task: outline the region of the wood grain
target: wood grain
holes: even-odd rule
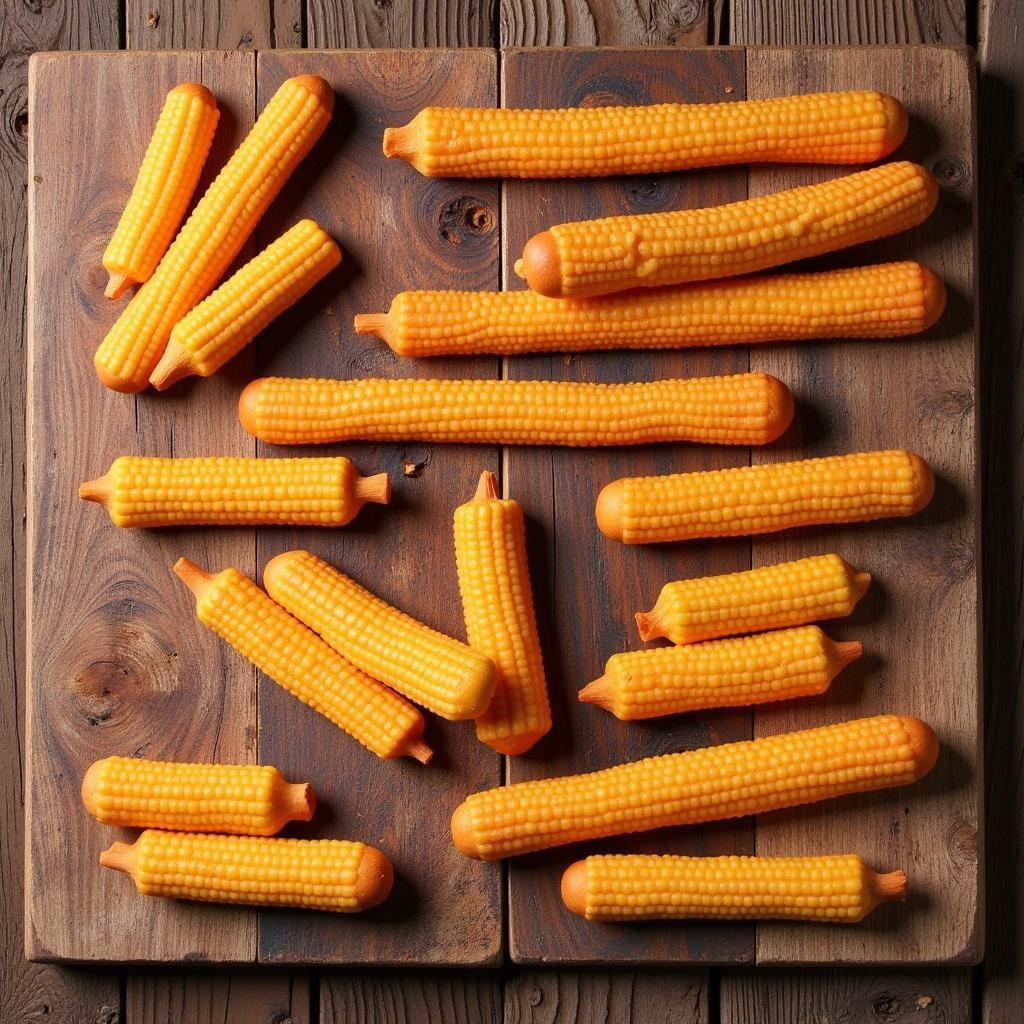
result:
[[[339,3],[329,0],[307,0],[308,46],[324,48],[482,47],[495,45],[495,0],[349,0]]]
[[[710,1021],[706,972],[676,972],[619,969],[604,971],[519,971],[509,979],[505,991],[505,1024],[615,1024],[657,1021],[663,1024],[705,1024]]]
[[[709,43],[709,0],[566,0],[500,0],[500,45],[505,47],[568,46],[699,46]]]
[[[1012,0],[985,4],[979,28],[979,171],[983,437],[985,512],[983,536],[986,674],[987,851],[987,887],[993,896],[988,905],[986,958],[982,973],[982,1019],[988,1024],[1008,1024],[1020,1018],[1024,997],[1024,882],[1021,867],[1021,850],[1024,833],[1024,790],[1019,770],[1020,752],[1024,743],[1024,709],[1019,698],[1024,680],[1024,474],[1019,453],[1024,430],[1024,305],[1020,284],[1024,263],[1024,241],[1020,229],[1024,212],[1024,67],[1020,37],[1024,19],[1024,2]]]
[[[970,1024],[972,1017],[970,973],[964,970],[904,969],[893,967],[880,972],[864,970],[758,970],[754,972],[723,971],[719,978],[720,1024],[807,1024],[811,1022],[866,1022],[890,1024]]]
[[[320,1024],[499,1024],[502,1018],[502,987],[496,976],[452,972],[390,973],[359,974],[334,972],[322,975],[320,981]]]
[[[277,47],[297,47],[303,45],[302,0],[184,0],[125,0],[126,45],[130,49],[150,50],[169,49],[207,49],[226,50]]]
[[[197,956],[214,960],[252,960],[256,951],[256,913],[143,899],[135,895],[130,879],[95,865],[99,850],[121,835],[86,818],[77,795],[81,774],[93,759],[113,753],[199,760],[248,761],[256,757],[254,672],[195,620],[192,600],[169,572],[174,559],[184,552],[203,564],[235,563],[252,571],[256,544],[251,531],[117,531],[100,508],[84,508],[76,496],[77,482],[103,472],[119,453],[200,454],[210,449],[212,437],[220,454],[243,454],[254,450],[232,415],[231,400],[242,365],[221,378],[168,396],[128,398],[103,391],[91,370],[91,353],[120,307],[102,298],[101,252],[129,190],[166,90],[181,80],[199,78],[215,90],[224,112],[216,141],[221,150],[232,146],[253,120],[254,55],[236,54],[36,57],[30,78],[30,117],[39,112],[30,155],[29,413],[28,606],[28,829],[30,833],[27,949],[32,957],[132,961]],[[134,116],[124,119],[111,96],[132,96]],[[84,155],[68,174],[67,148]],[[89,159],[103,138],[104,161]]]
[[[355,312],[386,309],[394,293],[414,287],[494,288],[498,280],[498,189],[492,182],[427,181],[402,161],[384,159],[380,139],[385,125],[406,123],[422,105],[462,102],[493,106],[498,95],[495,54],[485,51],[350,51],[338,53],[260,54],[258,73],[261,102],[288,74],[319,73],[334,85],[338,96],[333,128],[258,231],[262,245],[301,216],[312,216],[336,237],[345,254],[341,269],[262,336],[257,346],[259,373],[281,375],[496,377],[500,368],[496,359],[400,362],[382,342],[353,335],[352,319]],[[381,848],[393,859],[399,878],[394,895],[379,909],[355,917],[327,916],[312,930],[303,912],[266,913],[261,919],[260,956],[266,960],[448,964],[492,963],[501,956],[500,866],[469,861],[453,849],[447,825],[452,811],[466,793],[499,783],[500,758],[477,741],[471,724],[429,721],[426,739],[437,751],[433,764],[379,761],[270,682],[260,683],[260,756],[290,773],[312,772],[324,808],[313,826],[317,834],[361,839]],[[395,491],[391,506],[366,509],[342,531],[262,531],[258,542],[260,563],[288,548],[308,547],[403,610],[454,636],[465,636],[453,556],[453,509],[472,495],[481,469],[498,469],[498,450],[482,446],[347,445],[318,449],[316,454],[345,453],[365,472],[388,471]],[[263,454],[284,454],[283,450],[261,447]]]
[[[125,1024],[272,1024],[316,1024],[311,1018],[310,980],[307,975],[270,971],[238,973],[195,971],[185,973],[149,970],[130,974],[125,1003]]]
[[[846,266],[886,259],[916,258],[937,269],[952,295],[942,322],[921,339],[890,342],[844,342],[753,348],[750,365],[789,382],[801,410],[789,444],[752,452],[755,462],[888,447],[908,447],[925,455],[940,481],[930,509],[914,520],[831,530],[806,530],[754,539],[753,562],[761,565],[831,549],[875,576],[871,592],[851,619],[835,625],[830,635],[863,640],[868,655],[821,700],[757,709],[755,731],[763,736],[886,711],[920,715],[937,731],[944,751],[937,767],[925,781],[901,793],[882,793],[757,819],[758,854],[859,852],[878,869],[905,868],[913,895],[906,905],[882,907],[858,928],[799,928],[771,922],[758,926],[759,962],[974,961],[981,955],[978,843],[981,822],[977,539],[978,524],[975,410],[975,285],[972,229],[975,180],[972,123],[973,67],[965,49],[889,48],[877,50],[747,50],[747,92],[753,97],[835,88],[875,87],[898,95],[911,113],[911,132],[899,155],[925,163],[939,178],[943,193],[936,213],[920,229],[818,262]],[[751,167],[750,195],[760,195],[833,176],[832,169]]]
[[[577,690],[602,673],[605,660],[615,652],[640,646],[632,613],[651,604],[662,584],[678,577],[730,571],[749,567],[749,544],[744,538],[712,547],[632,548],[609,542],[598,533],[592,510],[600,487],[619,476],[747,464],[748,449],[684,446],[635,450],[509,449],[505,454],[504,490],[522,503],[527,516],[534,585],[555,723],[553,731],[528,756],[508,762],[509,781],[574,773],[659,753],[749,737],[752,719],[744,712],[688,716],[628,725],[576,700]],[[740,961],[752,958],[753,928],[746,924],[676,924],[637,929],[589,924],[566,912],[557,890],[561,872],[580,851],[562,849],[510,861],[510,951],[514,960],[524,962]],[[743,51],[723,49],[714,51],[647,51],[639,62],[636,53],[511,51],[504,56],[503,102],[512,107],[741,98],[744,90]],[[711,205],[745,197],[745,173],[742,169],[596,181],[506,182],[504,189],[504,286],[522,287],[511,268],[527,237],[553,223],[629,211],[653,211],[691,205]],[[681,352],[605,353],[506,360],[509,378],[616,381],[745,371],[749,363],[745,348]],[[741,853],[753,850],[750,822],[706,830],[680,830],[592,843],[587,850],[707,853]]]
[[[963,43],[965,38],[967,2],[962,0],[799,0],[730,0],[730,41],[735,44],[761,45],[872,44],[899,43]]]

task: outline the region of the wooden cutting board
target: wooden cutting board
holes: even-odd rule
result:
[[[912,47],[815,49],[211,52],[36,55],[30,65],[29,485],[27,747],[27,948],[33,960],[456,964],[519,962],[973,962],[981,956],[980,832],[981,788],[978,650],[973,62],[967,49]],[[880,87],[905,101],[913,123],[900,154],[933,168],[944,188],[936,214],[918,230],[815,262],[826,267],[914,257],[934,266],[951,290],[946,316],[924,337],[884,342],[840,341],[704,351],[400,361],[381,343],[352,334],[353,313],[384,309],[399,289],[520,287],[510,268],[526,237],[550,223],[632,210],[643,212],[732,201],[835,175],[836,168],[744,167],[652,177],[556,182],[430,181],[380,153],[380,134],[426,105],[526,106],[736,100],[814,90]],[[391,507],[367,509],[345,530],[260,529],[120,531],[75,492],[120,454],[290,454],[252,442],[236,422],[236,394],[253,375],[505,377],[611,381],[740,371],[759,367],[787,381],[799,401],[795,428],[770,450],[679,447],[598,451],[364,444],[317,450],[348,454],[364,472],[388,470],[396,492]],[[412,614],[456,636],[464,636],[454,571],[450,517],[488,467],[528,512],[532,569],[557,727],[526,757],[505,762],[475,741],[471,725],[429,721],[428,738],[439,754],[432,766],[380,762],[245,663],[196,622],[191,599],[169,571],[179,554],[215,570],[231,564],[253,576],[279,550],[307,546]],[[202,80],[217,94],[223,113],[209,167],[214,174],[282,79],[304,71],[324,75],[338,92],[333,125],[260,224],[249,255],[302,216],[314,216],[344,247],[344,265],[214,379],[186,382],[164,395],[118,396],[97,385],[90,356],[123,304],[104,300],[101,254],[121,210],[167,89],[181,80]],[[937,729],[945,753],[923,784],[743,821],[653,833],[542,853],[501,866],[462,859],[447,837],[450,810],[478,788],[887,711],[921,715]],[[393,897],[360,917],[205,906],[140,898],[127,877],[97,867],[97,852],[126,835],[91,821],[77,793],[86,765],[110,753],[169,759],[259,761],[315,783],[322,802],[314,821],[288,834],[361,838],[388,852],[399,874]],[[828,626],[834,638],[863,640],[867,656],[839,678],[827,697],[758,709],[624,724],[574,698],[612,653],[638,646],[632,619],[671,578],[730,571],[832,549],[876,577],[854,617]],[[880,447],[911,447],[926,456],[940,479],[934,504],[914,520],[697,544],[628,548],[603,539],[592,520],[597,490],[619,475],[718,467]],[[778,854],[861,852],[876,868],[906,868],[913,896],[854,927],[704,922],[620,926],[590,925],[563,910],[557,880],[571,859],[595,851]]]

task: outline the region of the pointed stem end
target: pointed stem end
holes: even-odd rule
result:
[[[109,299],[118,299],[135,283],[124,274],[117,272],[109,272],[109,277],[108,282],[104,290],[104,295]]]
[[[183,556],[173,565],[173,571],[183,583],[187,586],[197,599],[201,598],[214,578],[213,574],[207,572]]]
[[[106,505],[112,497],[113,486],[109,472],[103,476],[94,480],[82,483],[79,488],[79,497],[84,500],[95,502]]]
[[[483,502],[499,500],[500,495],[495,475],[490,470],[486,470],[481,473],[473,500],[475,502]]]
[[[168,343],[162,356],[150,377],[150,383],[159,391],[165,390],[180,380],[196,373],[190,353],[179,343],[172,339]]]
[[[133,845],[123,842],[114,842],[109,849],[102,851],[99,856],[99,864],[131,875],[135,858]]]

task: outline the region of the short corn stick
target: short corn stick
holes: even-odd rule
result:
[[[313,444],[349,440],[450,442],[521,445],[604,446],[673,442],[760,445],[773,441],[787,429],[793,417],[793,399],[785,384],[764,373],[751,373],[732,376],[620,384],[501,380],[347,380],[264,378],[251,382],[240,396],[239,415],[245,430],[269,444]]]
[[[311,784],[290,783],[272,766],[180,763],[113,756],[94,762],[84,776],[81,791],[87,812],[104,824],[127,827],[269,836],[278,832],[290,821],[309,821],[317,805]]]
[[[604,675],[580,691],[578,700],[602,707],[623,722],[703,709],[746,706],[825,693],[834,677],[847,665],[861,656],[863,647],[858,642],[834,643],[815,625],[683,646],[655,648],[613,655],[607,663]]]
[[[262,459],[243,457],[170,458],[123,456],[116,459],[106,475],[80,485],[79,497],[104,505],[116,526],[134,528],[192,525],[298,525],[338,527],[348,524],[367,501],[385,504],[390,500],[390,485],[386,473],[363,478],[345,457],[280,459]]]
[[[700,857],[661,855],[596,855],[574,863],[563,874],[560,893],[567,908],[591,921],[630,922],[657,919],[717,918],[726,919],[773,919],[852,924],[860,921],[881,903],[905,899],[908,878],[902,870],[877,874],[857,855],[817,856],[787,858],[738,856]]]
[[[424,723],[422,715],[398,695],[357,668],[264,593],[256,584],[231,567],[213,576],[183,557],[174,565],[174,571],[196,597],[198,618],[270,678],[312,708],[322,714],[378,756],[387,759],[409,756],[427,764],[433,753],[422,739]]]
[[[665,637],[675,644],[686,644],[733,635],[751,633],[844,617],[851,613],[870,585],[871,575],[854,569],[836,554],[826,554],[729,574],[670,582],[663,587],[652,611],[635,613],[640,637],[645,641]]]
[[[285,182],[325,130],[333,108],[333,91],[322,78],[306,75],[286,80],[273,96],[246,137],[202,197],[152,275],[121,314],[96,351],[93,364],[102,383],[113,390],[133,393],[145,388],[164,351],[173,327],[216,286]]]
[[[172,329],[167,346],[150,379],[155,388],[163,390],[189,375],[208,377],[246,346],[275,319],[300,299],[342,261],[341,251],[332,238],[314,221],[307,219],[301,221],[272,243],[195,307]]]
[[[928,268],[910,261],[815,273],[795,273],[756,276],[625,292],[592,299],[552,299],[529,290],[493,292],[407,291],[394,296],[388,313],[356,315],[355,332],[381,337],[398,355],[412,357],[637,349],[683,348],[831,338],[882,338],[914,334],[929,328],[940,316],[947,300],[943,282]]]
[[[518,783],[470,795],[454,812],[451,826],[454,845],[469,857],[492,860],[595,838],[745,816],[861,792],[906,785],[928,774],[938,756],[938,742],[932,730],[917,718],[884,715],[803,731],[649,758],[586,774]]]
[[[118,841],[100,855],[100,864],[129,874],[142,895],[209,902],[307,908],[338,912],[358,912],[379,904],[389,895],[393,882],[393,865],[380,851],[358,842],[327,839],[315,840],[245,837],[145,830],[132,845]]]
[[[496,688],[495,667],[486,656],[399,611],[311,553],[302,550],[282,553],[269,561],[264,571],[264,585],[273,599],[322,637],[330,646],[369,675],[446,719],[457,720],[477,718],[486,710]]]
[[[475,720],[477,738],[505,755],[521,755],[551,728],[551,715],[531,587],[525,537],[525,522],[521,506],[514,500],[500,498],[493,473],[482,472],[474,499],[455,509],[454,528],[457,570],[469,645],[490,659],[496,667],[496,687],[492,701],[485,712]]]
[[[166,251],[181,223],[193,194],[210,149],[219,117],[219,110],[213,94],[202,84],[182,83],[169,92],[149,143],[130,197],[101,261],[110,276],[104,295],[112,299],[118,298],[131,286],[148,280]]]
[[[535,292],[558,298],[580,298],[635,288],[677,284],[746,274],[898,233],[920,224],[935,208],[939,186],[928,170],[908,162],[897,162],[825,182],[718,207],[615,217],[557,225],[529,239],[515,268]]]
[[[845,164],[871,162],[892,152],[907,134],[907,115],[902,105],[892,97],[875,91],[846,91],[710,104],[663,103],[644,106],[598,107],[535,110],[521,109],[423,108],[407,126],[385,129],[383,147],[385,156],[403,158],[427,177],[563,178],[652,173],[752,162]]]
[[[667,542],[709,537],[751,535],[810,525],[845,523],[913,515],[929,504],[934,492],[934,478],[926,462],[913,452],[893,450],[826,457],[788,463],[776,463],[655,477],[621,478],[604,487],[597,500],[596,519],[604,535],[628,544]]]

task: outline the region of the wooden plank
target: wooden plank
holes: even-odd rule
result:
[[[707,1024],[711,1019],[708,1010],[708,992],[704,972],[672,972],[644,970],[574,971],[573,970],[518,972],[508,980],[505,993],[505,1024],[616,1024],[627,1021],[635,1022],[658,1021],[664,1024]]]
[[[592,514],[597,493],[604,484],[622,475],[738,465],[748,462],[747,449],[679,447],[612,450],[514,449],[507,451],[504,482],[507,493],[521,502],[528,518],[534,584],[556,728],[527,757],[510,760],[507,771],[510,782],[583,771],[659,753],[749,737],[752,719],[744,712],[690,716],[625,725],[598,709],[577,703],[576,691],[602,673],[605,660],[615,652],[639,646],[632,613],[651,604],[662,584],[674,578],[737,570],[749,566],[749,544],[744,538],[714,546],[630,547],[609,543],[599,534]],[[562,849],[510,861],[510,944],[513,960],[528,962],[741,961],[752,957],[752,927],[746,924],[677,924],[638,929],[591,925],[565,911],[558,888],[561,871],[583,851]],[[683,100],[726,100],[744,95],[743,51],[721,48],[714,51],[647,51],[640,62],[636,54],[611,51],[506,52],[503,66],[503,102],[513,107]],[[746,196],[746,172],[742,169],[596,181],[508,181],[504,188],[504,286],[522,287],[511,268],[527,238],[550,224],[628,210],[651,211],[732,201]],[[511,378],[615,381],[746,371],[748,356],[743,348],[681,352],[613,353],[507,360],[506,373]],[[684,830],[591,843],[587,850],[740,853],[752,851],[751,824],[740,822],[709,830]]]
[[[970,1024],[972,1017],[971,979],[968,969],[910,969],[890,968],[879,972],[852,969],[826,970],[759,970],[752,972],[723,971],[720,976],[719,999],[720,1024],[806,1024],[810,1022],[884,1022],[888,1024]]]
[[[310,983],[306,976],[277,971],[237,973],[198,971],[184,973],[157,971],[133,972],[129,974],[125,1005],[126,1024],[283,1024],[310,1024]]]
[[[92,351],[121,307],[102,298],[101,252],[127,195],[166,91],[179,81],[199,77],[215,91],[224,110],[216,144],[223,153],[252,123],[254,74],[253,54],[187,54],[38,56],[30,74],[30,119],[37,110],[30,154],[29,392],[28,627],[28,952],[34,958],[125,961],[175,959],[252,960],[256,951],[256,912],[192,906],[137,897],[125,876],[97,868],[97,852],[122,834],[90,821],[81,811],[77,785],[91,760],[111,753],[197,760],[247,761],[256,757],[254,672],[195,620],[192,600],[169,572],[174,559],[184,552],[203,564],[235,564],[252,571],[256,544],[251,530],[135,532],[115,530],[101,509],[81,505],[75,494],[77,482],[101,474],[118,454],[248,453],[254,448],[236,421],[231,400],[245,365],[233,367],[221,378],[163,396],[125,397],[100,388],[91,365]],[[110,97],[131,97],[133,115],[126,118]],[[95,159],[97,140],[102,140],[103,160]]]
[[[322,73],[338,92],[334,129],[301,170],[285,201],[272,210],[260,228],[261,245],[303,215],[313,216],[337,238],[345,253],[342,269],[263,336],[258,346],[258,372],[284,375],[494,377],[500,368],[495,358],[401,363],[381,341],[354,336],[351,321],[355,312],[386,309],[394,292],[415,287],[497,287],[498,190],[493,182],[427,181],[402,161],[384,159],[380,149],[383,126],[407,122],[424,104],[496,103],[497,75],[494,53],[482,51],[261,53],[258,71],[261,102],[288,74]],[[501,952],[500,865],[466,861],[447,840],[450,812],[466,793],[499,783],[499,756],[477,742],[471,724],[430,721],[426,737],[437,753],[427,768],[409,760],[382,763],[273,684],[260,684],[260,757],[293,774],[311,774],[324,807],[314,824],[317,834],[360,838],[385,850],[399,873],[394,896],[379,909],[359,916],[328,915],[310,929],[308,914],[283,912],[261,916],[260,957],[265,960],[449,964],[494,963]],[[345,531],[262,531],[259,540],[260,564],[282,550],[306,546],[411,614],[451,634],[464,636],[454,565],[450,522],[454,507],[472,495],[480,470],[499,467],[496,449],[435,446],[346,445],[317,453],[344,452],[365,472],[388,470],[395,494],[391,507],[366,509]],[[422,468],[406,477],[404,464]]]
[[[320,1024],[499,1024],[502,1018],[502,988],[500,980],[493,975],[446,972],[427,972],[394,974],[377,972],[373,974],[332,972],[322,976],[320,984]]]
[[[478,47],[493,46],[496,40],[495,23],[495,0],[349,0],[345,3],[337,3],[332,0],[307,0],[308,46],[320,48],[331,48]]]
[[[952,295],[940,326],[912,341],[824,343],[808,346],[765,346],[751,350],[751,366],[776,375],[792,386],[800,410],[791,442],[753,453],[755,462],[888,447],[907,447],[923,453],[940,480],[932,506],[916,519],[832,530],[805,530],[754,539],[753,563],[766,564],[832,549],[876,577],[871,593],[852,618],[829,629],[833,636],[863,640],[868,656],[841,678],[824,699],[757,709],[754,730],[761,736],[882,712],[918,714],[937,730],[944,752],[936,769],[925,781],[901,793],[882,793],[757,819],[758,854],[858,852],[879,868],[903,867],[910,874],[912,898],[904,907],[883,907],[859,928],[797,928],[776,922],[758,925],[758,960],[788,962],[975,962],[981,953],[978,848],[981,800],[976,554],[978,499],[976,472],[973,202],[974,183],[973,68],[966,49],[916,48],[747,50],[747,91],[750,97],[871,86],[899,95],[911,114],[911,134],[898,154],[933,168],[943,188],[937,213],[920,229],[819,262],[847,266],[887,259],[916,258],[937,269]],[[750,195],[759,195],[834,176],[832,168],[752,167]]]
[[[735,44],[760,45],[770,44],[807,45],[827,44],[936,43],[958,44],[964,41],[968,3],[963,0],[815,0],[809,3],[804,0],[730,0],[730,41]]]
[[[985,507],[983,537],[986,675],[986,742],[988,843],[986,869],[988,890],[996,896],[988,905],[986,957],[982,973],[982,1017],[986,1024],[1008,1024],[1020,1018],[1024,998],[1024,953],[1020,937],[1024,910],[1024,881],[1019,854],[1024,833],[1024,793],[1019,770],[1020,752],[1024,743],[1024,709],[1019,698],[1024,682],[1024,477],[1019,452],[1024,430],[1024,298],[1019,287],[1024,248],[1020,227],[1024,211],[1024,62],[1021,49],[1024,4],[1020,0],[1000,0],[982,5],[979,27],[979,186],[983,434]]]
[[[503,47],[564,46],[699,46],[709,42],[709,0],[586,0],[500,0],[500,40]]]
[[[274,47],[297,47],[302,45],[302,0],[251,0],[223,3],[218,0],[125,0],[125,27],[127,48],[144,50],[183,49],[207,49],[226,50]]]

